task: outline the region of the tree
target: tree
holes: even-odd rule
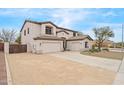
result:
[[[0,30],[0,39],[1,39],[5,42],[11,42],[15,40],[15,36],[16,32],[13,30],[5,29],[7,30],[3,29],[2,30],[1,32]]]
[[[16,38],[15,42],[18,42],[16,43],[21,44],[21,35],[20,35]]]
[[[84,34],[82,32],[78,32],[78,36],[83,36]]]
[[[114,37],[114,33],[113,32],[110,28],[109,26],[106,26],[98,28],[93,28],[94,33],[96,38],[96,43],[98,47],[99,51],[101,51],[101,48],[104,41],[109,39],[110,37]]]

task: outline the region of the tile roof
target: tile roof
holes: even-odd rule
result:
[[[83,40],[87,38],[88,38],[88,39],[93,41],[93,39],[88,35],[83,35],[81,36],[72,37],[66,40],[68,41],[79,40]]]
[[[54,22],[48,21],[44,22],[40,22],[29,20],[25,20],[25,21],[20,31],[21,32],[26,22],[28,22],[38,24],[42,24],[49,23],[55,26],[56,28],[66,30],[73,32],[75,32],[75,33],[79,31],[76,31],[69,29],[61,27],[58,26],[53,23]]]
[[[34,40],[64,40],[62,38],[54,36],[42,36],[34,38]]]

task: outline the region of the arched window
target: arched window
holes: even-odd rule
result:
[[[85,42],[85,48],[90,48],[88,46],[88,42]]]

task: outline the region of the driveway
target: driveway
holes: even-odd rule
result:
[[[61,52],[57,53],[54,53],[50,55],[53,56],[57,57],[62,58],[76,62],[82,63],[88,65],[101,68],[106,69],[117,72],[120,64],[121,64],[121,61],[119,60],[107,59],[105,58],[95,57],[83,55],[78,52]]]
[[[13,84],[40,84],[44,85],[49,84],[59,85],[64,84],[62,85],[77,84],[112,84],[115,78],[116,74],[114,71],[112,71],[105,69],[85,64],[70,60],[69,60],[65,58],[55,57],[56,53],[52,54],[42,54],[38,55],[38,54],[25,53],[22,53],[18,54],[11,54],[7,55],[7,59],[9,64],[11,73],[12,81]],[[60,55],[64,55],[63,53],[57,54]],[[64,53],[67,55],[69,54]]]
[[[7,79],[6,66],[4,57],[4,53],[0,51],[0,85],[6,85],[7,83]]]

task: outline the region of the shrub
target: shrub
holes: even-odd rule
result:
[[[99,49],[91,49],[88,51],[94,53],[95,52],[99,52]]]
[[[109,49],[108,48],[104,48],[101,50],[105,51],[109,51]]]
[[[114,48],[114,46],[110,46],[109,48]]]

